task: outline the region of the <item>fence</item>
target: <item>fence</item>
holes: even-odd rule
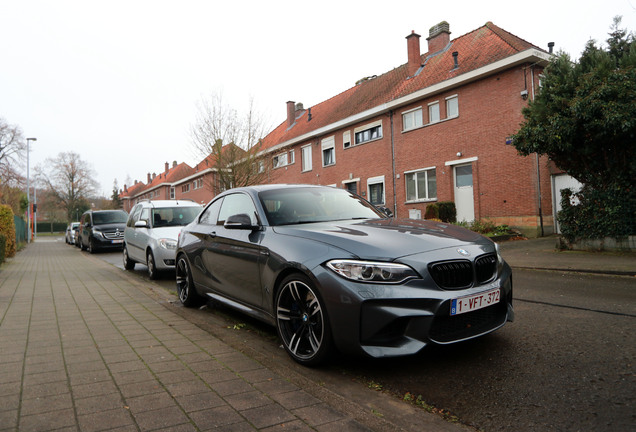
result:
[[[14,215],[14,221],[16,237],[16,243],[18,244],[22,242],[26,242],[27,238],[27,226],[26,222],[21,217]]]

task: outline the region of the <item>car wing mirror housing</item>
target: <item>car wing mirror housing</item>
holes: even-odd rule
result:
[[[390,218],[393,217],[393,213],[389,208],[385,207],[377,207],[383,214]]]
[[[134,227],[139,228],[147,228],[148,226],[148,224],[146,220],[140,220],[134,223]]]
[[[228,229],[257,230],[259,226],[253,224],[251,219],[249,215],[245,214],[234,214],[236,215],[229,216],[225,222],[224,227]]]

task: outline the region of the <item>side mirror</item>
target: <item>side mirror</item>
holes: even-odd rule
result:
[[[246,214],[237,214],[228,217],[223,226],[227,229],[233,229],[254,230],[258,228],[258,226],[252,224],[250,216]]]
[[[378,207],[378,211],[379,210],[388,217],[390,218],[393,217],[393,213],[392,212],[389,208],[385,207]]]
[[[136,228],[147,228],[148,226],[148,224],[146,220],[140,220],[136,222],[135,221],[134,226]]]

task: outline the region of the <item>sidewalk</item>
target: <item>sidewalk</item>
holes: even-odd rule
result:
[[[157,287],[59,241],[41,239],[30,245],[0,269],[0,431],[98,431],[102,430],[133,431],[167,430],[176,431],[220,430],[225,431],[455,431],[469,429],[442,420],[437,416],[355,383],[338,382],[295,384],[301,381],[269,368],[214,336],[165,305],[171,295]],[[356,394],[363,403],[357,404],[354,396],[345,397],[341,394]]]
[[[636,253],[604,252],[568,251],[560,251],[556,249],[556,236],[549,236],[535,239],[506,241],[499,243],[501,254],[511,267],[523,269],[533,269],[567,271],[632,276],[636,276]]]

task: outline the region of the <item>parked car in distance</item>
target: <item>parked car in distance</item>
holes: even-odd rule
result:
[[[76,234],[77,234],[77,230],[80,224],[79,222],[71,222],[67,227],[65,235],[65,242],[72,245],[75,244]]]
[[[195,306],[203,300],[214,299],[275,326],[286,351],[297,363],[315,365],[325,361],[333,350],[376,357],[385,357],[415,354],[430,344],[448,344],[474,338],[494,331],[513,319],[511,269],[503,260],[495,243],[477,233],[442,222],[390,218],[359,196],[338,188],[304,185],[266,185],[229,190],[217,196],[192,223],[182,230],[177,245],[176,283],[179,299],[186,306]]]
[[[192,222],[202,209],[201,205],[188,200],[156,200],[137,203],[130,212],[124,234],[123,259],[124,267],[128,270],[132,270],[137,262],[147,265],[149,277],[154,280],[160,271],[167,270],[174,270],[177,239],[182,227]]]
[[[81,249],[93,253],[99,250],[112,249],[121,249],[123,245],[123,241],[124,231],[128,214],[122,210],[89,210],[82,214],[80,219],[79,236],[78,242]]]

